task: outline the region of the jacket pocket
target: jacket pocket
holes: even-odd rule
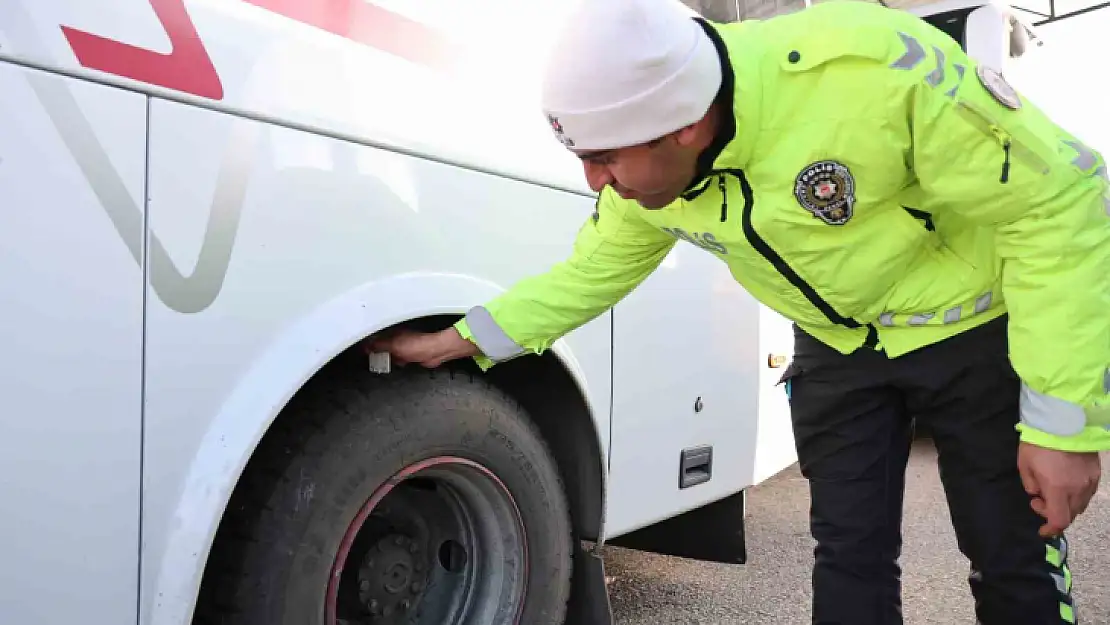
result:
[[[966,100],[957,100],[956,109],[963,118],[985,135],[995,140],[999,144],[1001,160],[999,182],[1004,183],[1009,182],[1011,162],[1017,160],[1034,171],[1044,175],[1050,174],[1050,167],[1046,159],[1004,127],[979,107]]]

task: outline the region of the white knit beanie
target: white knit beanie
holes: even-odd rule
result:
[[[692,17],[697,15],[677,0],[579,0],[579,5],[554,43],[543,78],[542,107],[555,134],[566,147],[584,150],[603,150],[641,144],[677,130],[703,118],[721,86],[722,72],[714,44]]]

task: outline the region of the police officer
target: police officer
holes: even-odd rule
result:
[[[559,40],[544,76],[542,105],[555,136],[581,160],[589,185],[600,193],[596,213],[583,226],[568,260],[519,283],[442,333],[400,333],[375,343],[399,360],[433,367],[453,358],[475,357],[483,368],[520,355],[542,352],[563,335],[613,306],[652,272],[679,238],[699,237],[753,296],[795,322],[795,359],[786,374],[800,469],[811,485],[811,531],[817,543],[813,576],[813,624],[886,625],[901,623],[899,560],[904,479],[914,421],[932,431],[959,549],[969,559],[976,614],[983,625],[1076,623],[1065,529],[1088,506],[1101,476],[1098,451],[1110,449],[1107,384],[1110,361],[1110,200],[1104,159],[1011,88],[1000,74],[968,58],[956,41],[911,14],[861,2],[831,2],[770,20],[723,25],[692,17],[672,0],[586,0]]]

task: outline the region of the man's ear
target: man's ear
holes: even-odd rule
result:
[[[703,148],[711,143],[716,131],[716,127],[714,121],[714,107],[711,107],[702,118],[680,129],[674,133],[676,141],[683,147],[691,147],[699,149]]]
[[[680,146],[685,147],[695,146],[699,143],[699,139],[702,133],[702,127],[704,119],[679,129],[672,134],[675,140]]]

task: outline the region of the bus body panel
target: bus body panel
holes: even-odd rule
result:
[[[755,483],[757,448],[774,439],[783,424],[789,429],[789,416],[782,387],[774,387],[781,370],[768,367],[768,350],[790,357],[793,339],[785,319],[760,305],[732,278],[726,265],[693,245],[680,244],[648,279],[615,308],[613,433],[606,527],[610,537],[645,526],[733,494]],[[708,482],[684,488],[680,484],[682,452],[711,446],[712,458]],[[787,452],[764,457],[760,472],[769,475],[794,462],[792,438],[784,447]]]
[[[137,203],[144,195],[146,100],[139,95],[0,62],[0,356],[0,490],[3,557],[0,561],[0,622],[33,624],[85,622],[91,614],[101,623],[134,623],[139,539],[143,310],[142,213],[107,213],[46,114],[47,107],[82,110],[83,118],[62,120],[71,126],[84,125],[102,140],[98,163],[120,173],[113,191]],[[120,240],[113,219],[135,236],[131,249]]]
[[[365,141],[442,160],[590,194],[579,165],[553,137],[538,107],[539,75],[534,69],[545,57],[557,20],[574,3],[557,0],[537,0],[523,4],[511,0],[417,1],[315,0],[9,0],[0,4],[0,27],[12,40],[0,52],[51,68],[126,81],[138,88],[198,103]]]
[[[164,268],[152,243],[147,333],[146,469],[144,475],[144,621],[156,625],[180,623],[183,608],[191,604],[211,532],[250,450],[284,402],[321,364],[366,335],[401,321],[430,314],[459,314],[526,275],[540,271],[563,256],[575,232],[593,209],[589,198],[155,98],[151,112],[150,236],[167,250]],[[608,447],[610,318],[606,314],[576,331],[558,350],[588,397],[604,454]],[[215,287],[189,286],[177,275],[223,281]],[[312,484],[305,484],[306,505],[311,503]]]

